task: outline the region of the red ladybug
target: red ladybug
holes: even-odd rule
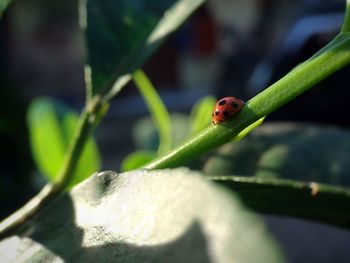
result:
[[[226,97],[219,99],[215,106],[214,110],[212,114],[212,120],[213,124],[217,124],[227,120],[239,112],[244,105],[244,101],[241,100],[234,97]]]

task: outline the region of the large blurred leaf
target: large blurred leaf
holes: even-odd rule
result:
[[[281,255],[260,219],[243,207],[232,193],[207,181],[197,173],[184,169],[151,171],[141,170],[120,174],[109,172],[97,174],[75,188],[68,194],[62,196],[40,212],[32,221],[23,227],[21,232],[0,242],[0,258],[7,259],[7,262],[112,262],[223,262],[283,262]]]
[[[245,205],[258,212],[271,214],[284,215],[291,217],[297,217],[305,219],[310,219],[316,221],[333,225],[339,227],[350,229],[350,189],[348,188],[313,182],[308,182],[293,180],[268,178],[233,176],[225,175],[227,176],[209,176],[210,179],[229,187],[241,198]]]
[[[350,186],[349,172],[350,168],[350,132],[343,129],[321,126],[292,123],[268,123],[252,131],[243,140],[233,144],[227,144],[213,152],[203,167],[204,172],[213,176],[211,178],[230,187],[241,197],[245,204],[259,212],[272,213],[311,219],[343,227],[349,228],[350,216],[350,190],[335,185]]]
[[[1,18],[4,11],[10,3],[12,1],[10,0],[0,0],[0,18]]]
[[[92,82],[93,86],[89,93],[90,97],[98,93],[103,94],[111,92],[110,96],[117,92],[125,83],[125,81],[119,82],[110,92],[111,85],[118,79],[125,80],[125,77],[119,78],[123,75],[131,73],[136,69],[140,67],[145,60],[155,51],[168,35],[180,26],[183,22],[204,0],[165,0],[161,1],[157,0],[118,0],[120,1],[108,0],[101,1],[95,0],[86,0],[87,27],[86,29],[89,63],[92,70]],[[85,12],[81,12],[81,17],[83,21]]]
[[[48,99],[38,99],[33,102],[30,107],[28,113],[28,122],[30,133],[31,145],[33,156],[37,164],[39,169],[50,181],[54,181],[62,165],[68,145],[76,127],[78,119],[78,115],[61,103]],[[96,145],[91,137],[86,145],[74,173],[73,180],[70,184],[70,186],[86,178],[99,169],[100,165],[100,156]]]

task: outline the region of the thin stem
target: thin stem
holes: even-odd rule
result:
[[[87,141],[94,127],[94,115],[84,110],[81,115],[78,123],[77,128],[67,151],[65,160],[57,178],[58,178],[55,183],[56,187],[62,190],[68,185],[72,178],[74,170],[77,165],[82,152]]]
[[[345,12],[344,19],[341,29],[342,34],[343,33],[350,32],[350,0],[347,0],[346,3],[346,8]]]
[[[201,132],[167,154],[145,165],[144,168],[153,169],[158,169],[174,167],[186,164],[194,158],[207,151],[230,141],[242,131],[246,127],[292,100],[339,69],[350,63],[350,34],[341,34],[311,58],[302,64],[298,66],[287,75],[253,98],[245,105],[240,113],[233,119],[222,125],[211,125]]]
[[[58,193],[58,189],[53,184],[47,183],[43,188],[38,194],[28,201],[25,205],[5,219],[0,223],[0,239],[4,238],[9,235],[13,231],[21,224],[34,214],[46,203],[50,200]]]
[[[63,191],[71,180],[74,170],[76,167],[80,156],[85,144],[89,137],[94,127],[94,118],[95,114],[84,110],[80,117],[78,125],[69,147],[61,172],[59,173],[58,180],[53,184],[49,183],[34,197],[30,200],[21,208],[0,223],[0,238],[4,237],[17,228],[20,224],[24,222],[40,209],[43,205]],[[93,112],[98,111],[95,107]]]

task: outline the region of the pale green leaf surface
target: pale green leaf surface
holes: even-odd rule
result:
[[[5,239],[0,244],[0,258],[6,258],[8,262],[114,262],[196,262],[200,263],[213,262],[263,262],[273,263],[283,261],[280,251],[259,218],[241,205],[236,196],[229,191],[204,179],[200,174],[186,169],[148,171],[143,169],[121,174],[110,172],[99,173],[85,181],[47,206],[30,222],[23,226],[21,232]]]

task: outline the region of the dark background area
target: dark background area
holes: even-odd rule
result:
[[[170,111],[188,113],[195,102],[205,95],[212,94],[218,97],[233,95],[248,100],[284,75],[299,63],[308,58],[322,47],[338,33],[343,17],[345,1],[306,1],[257,0],[253,1],[218,0],[209,1],[196,12],[152,57],[144,66],[145,71],[161,95]],[[74,1],[14,1],[4,15],[0,24],[0,194],[2,202],[0,209],[0,218],[4,217],[16,209],[37,192],[41,184],[35,183],[38,173],[31,156],[25,117],[27,108],[31,101],[39,96],[48,96],[60,99],[79,111],[84,104],[83,68],[84,52],[82,35],[76,22],[77,16],[74,6]],[[346,67],[294,101],[268,116],[267,121],[297,121],[318,123],[348,128],[350,121],[344,114],[350,93],[348,85],[350,67]],[[103,169],[118,170],[121,160],[134,149],[131,130],[135,122],[148,114],[146,107],[133,84],[129,84],[111,103],[110,111],[95,134],[102,154]]]

